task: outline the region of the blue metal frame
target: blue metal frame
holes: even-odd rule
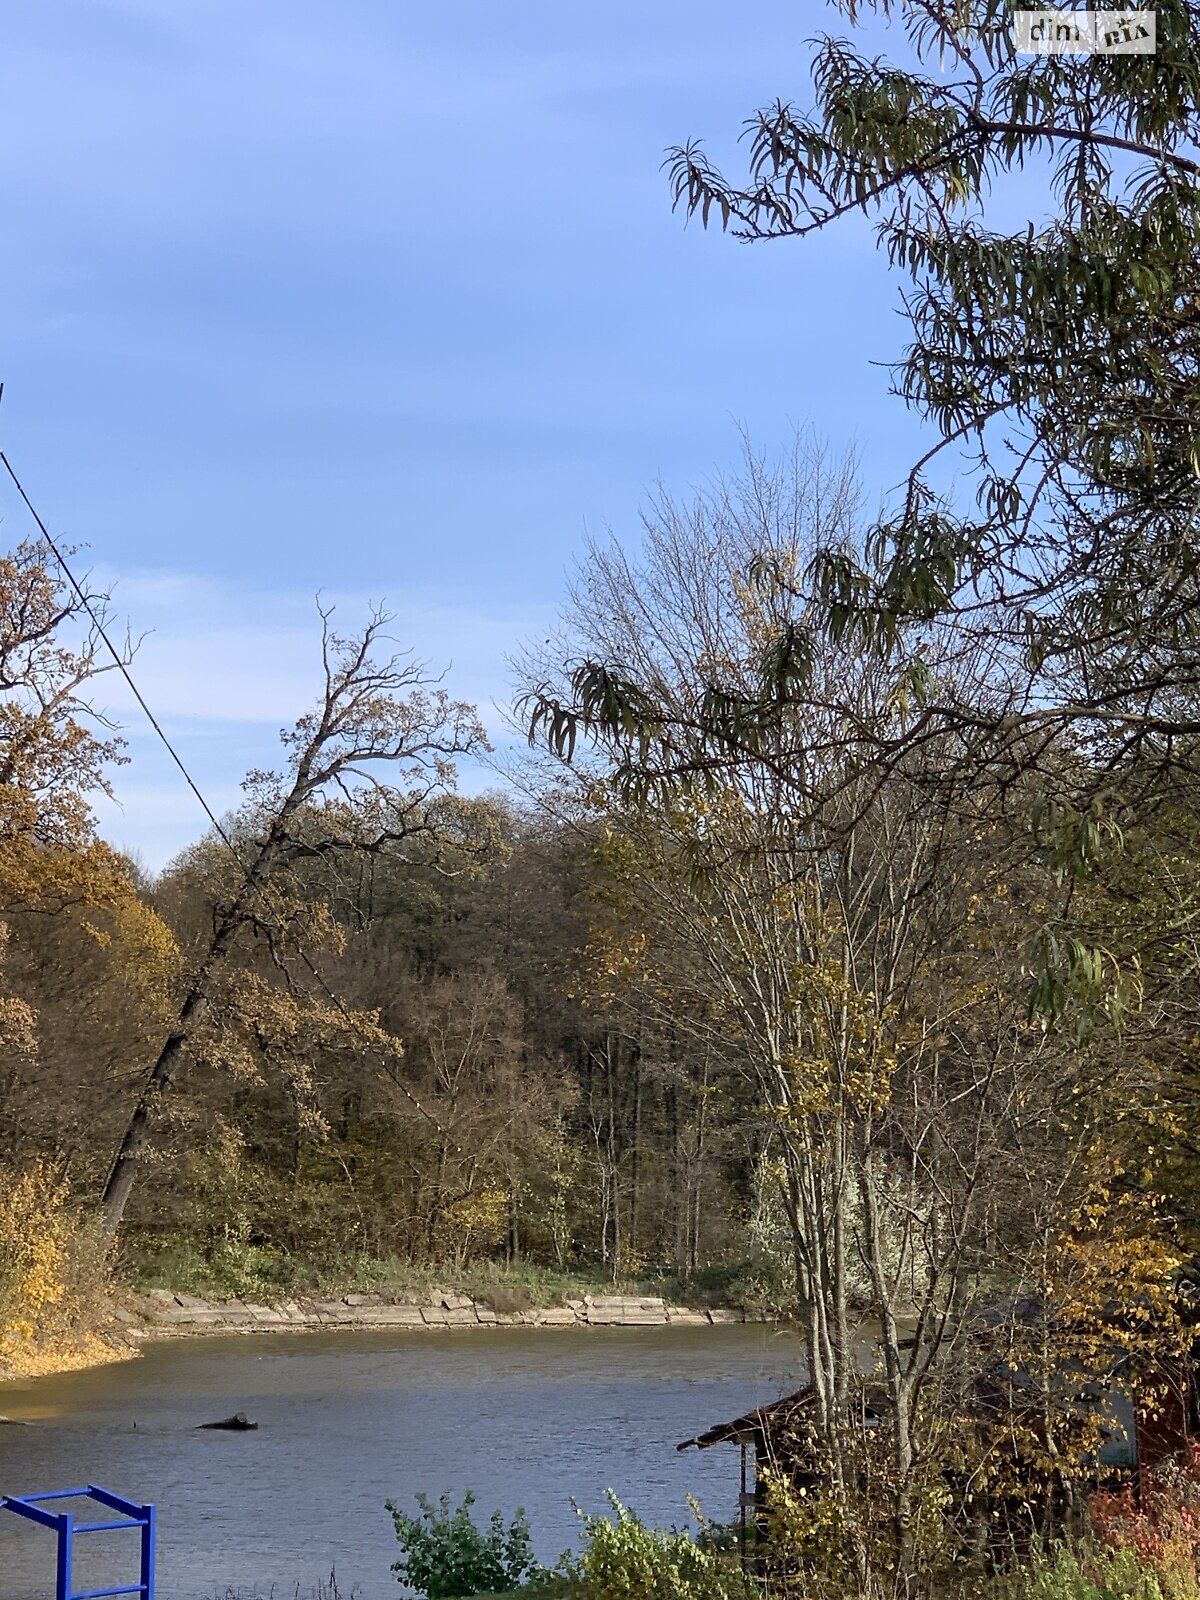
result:
[[[7,1509],[55,1532],[57,1537],[57,1566],[55,1600],[105,1600],[105,1596],[140,1595],[145,1600],[154,1600],[156,1518],[155,1507],[134,1502],[95,1485],[82,1488],[62,1490],[37,1495],[7,1496],[0,1499],[0,1509]],[[78,1592],[72,1590],[73,1540],[78,1534],[134,1528],[140,1528],[140,1581],[133,1585]],[[41,1502],[73,1498],[88,1498],[120,1514],[120,1519],[90,1523],[76,1523],[73,1512],[54,1512],[43,1509]]]

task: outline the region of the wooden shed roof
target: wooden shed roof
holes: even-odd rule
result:
[[[814,1393],[811,1384],[806,1386],[765,1406],[757,1408],[725,1423],[719,1424],[696,1436],[679,1443],[677,1450],[682,1451],[693,1446],[702,1450],[723,1442],[742,1444],[754,1442],[775,1427],[788,1424],[793,1414],[803,1411],[811,1402]]]

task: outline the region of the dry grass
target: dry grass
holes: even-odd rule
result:
[[[271,1585],[268,1589],[255,1588],[251,1590],[228,1588],[211,1596],[207,1600],[359,1600],[360,1591],[356,1589],[345,1591],[339,1588],[335,1573],[331,1573],[329,1578],[305,1589],[298,1581],[294,1586]]]

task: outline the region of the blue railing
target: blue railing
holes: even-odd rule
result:
[[[95,1485],[63,1490],[41,1494],[3,1497],[0,1506],[55,1532],[57,1539],[57,1564],[55,1600],[104,1600],[111,1596],[140,1595],[145,1600],[154,1600],[155,1534],[156,1528],[155,1507],[134,1502]],[[136,1584],[75,1592],[72,1586],[73,1540],[80,1534],[130,1529],[140,1528],[140,1580]],[[73,1512],[44,1510],[43,1501],[88,1498],[120,1515],[118,1520],[77,1523]]]

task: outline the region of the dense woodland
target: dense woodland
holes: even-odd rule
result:
[[[303,856],[287,868],[288,915],[304,923],[283,951],[256,918],[240,926],[202,1042],[189,1048],[158,1111],[123,1222],[130,1255],[184,1242],[219,1275],[242,1270],[284,1283],[352,1271],[355,1258],[459,1268],[481,1257],[617,1276],[742,1258],[761,1146],[739,1094],[715,1059],[630,996],[612,994],[590,946],[603,874],[599,823],[580,806],[566,819],[497,795],[455,801],[441,780],[411,838],[335,861]],[[180,987],[202,960],[245,875],[233,852],[210,835],[151,881],[93,844],[99,889],[8,910],[7,983],[36,1016],[37,1048],[6,1056],[0,1146],[13,1171],[37,1159],[69,1178],[75,1197],[97,1204]],[[229,822],[235,847],[256,828],[251,810]]]
[[[247,778],[244,804],[151,882],[97,840],[86,803],[121,752],[88,709],[108,662],[82,605],[44,544],[20,546],[0,566],[0,884],[6,928],[0,1156],[7,1172],[8,1336],[26,1337],[72,1249],[129,1271],[150,1259],[198,1262],[229,1284],[363,1270],[371,1263],[454,1273],[482,1261],[620,1277],[724,1269],[796,1321],[812,1386],[806,1447],[820,1497],[777,1483],[775,1510],[796,1562],[837,1567],[867,1593],[911,1586],[968,1551],[983,1563],[991,1527],[1042,1529],[1092,1481],[1113,1382],[1159,1413],[1195,1339],[1200,1213],[1200,490],[1200,22],[1183,0],[1159,6],[1157,56],[1015,58],[1006,4],[911,0],[877,9],[900,64],[865,48],[857,6],[815,51],[812,114],[779,102],[751,119],[747,175],[731,179],[693,142],[669,160],[677,206],[748,241],[799,239],[865,212],[907,290],[895,390],[929,425],[930,450],[883,509],[866,499],[859,467],[805,436],[780,460],[755,454],[690,498],[652,497],[641,525],[584,551],[549,640],[514,652],[514,729],[529,739],[483,798],[457,793],[454,762],[485,749],[477,715],[387,640],[387,617],[316,619],[313,708]],[[1012,183],[1029,162],[1044,169],[1016,226]],[[862,1371],[864,1329],[879,1363]]]
[[[271,882],[271,921],[259,906],[236,909],[267,812],[253,801],[151,880],[92,837],[77,779],[94,781],[109,750],[89,743],[63,685],[85,678],[92,656],[47,655],[28,637],[50,617],[64,634],[75,616],[47,550],[27,546],[4,566],[6,662],[40,704],[17,729],[33,763],[56,761],[62,744],[79,740],[87,771],[49,772],[30,836],[13,831],[6,970],[16,1030],[4,1062],[0,1151],[10,1172],[38,1163],[69,1182],[76,1201],[97,1208],[162,1040],[222,929],[237,923],[207,995],[206,1015],[156,1106],[123,1219],[122,1246],[131,1261],[182,1245],[195,1267],[282,1284],[351,1273],[362,1260],[460,1268],[480,1257],[620,1277],[657,1269],[683,1271],[754,1254],[744,1228],[764,1206],[763,1139],[714,1039],[704,1044],[612,982],[593,940],[604,913],[604,825],[580,796],[558,807],[498,794],[460,799],[443,756],[414,758],[411,786],[385,797],[403,823],[380,822],[378,789],[310,805],[301,818],[302,845]],[[430,730],[444,709],[414,689],[403,711]],[[31,878],[53,850],[63,880],[40,892]],[[478,728],[464,724],[450,740],[479,745]],[[61,843],[44,832],[64,811]]]

